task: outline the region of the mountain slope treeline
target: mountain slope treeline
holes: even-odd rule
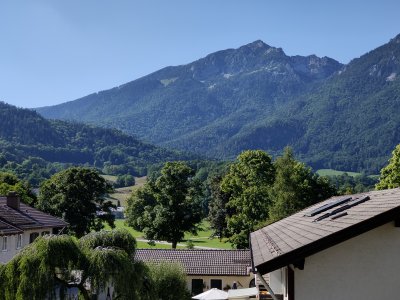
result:
[[[36,184],[44,177],[49,177],[45,170],[47,167],[47,173],[53,173],[69,165],[85,165],[94,166],[109,174],[129,174],[137,176],[146,175],[148,165],[178,159],[186,160],[193,157],[176,151],[168,150],[142,142],[117,130],[96,127],[87,125],[56,120],[48,120],[31,110],[19,108],[0,102],[0,168],[4,170],[12,170],[22,177],[32,177],[30,181]],[[35,174],[36,170],[41,174]]]
[[[274,155],[280,154],[285,146],[290,145],[301,159],[315,168],[332,168],[350,171],[363,171],[376,174],[384,164],[394,146],[400,142],[399,130],[400,126],[399,109],[400,81],[400,34],[386,44],[344,65],[330,58],[313,56],[288,56],[279,48],[268,46],[260,40],[239,48],[220,51],[186,65],[165,68],[149,75],[118,87],[59,105],[36,109],[45,117],[58,119],[77,120],[117,128],[160,145],[186,150],[221,158],[232,158],[245,149],[263,149]]]

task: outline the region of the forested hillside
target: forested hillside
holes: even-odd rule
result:
[[[51,121],[45,119],[33,111],[22,109],[0,102],[0,169],[12,171],[34,183],[69,164],[78,165],[88,165],[97,167],[107,174],[121,174],[144,175],[148,166],[155,163],[178,159],[189,159],[188,155],[164,149],[142,142],[115,129],[108,129],[90,126],[78,123],[71,123],[63,121]]]
[[[263,149],[274,155],[281,153],[285,146],[290,145],[301,159],[315,168],[331,168],[349,171],[363,171],[376,174],[385,163],[395,145],[400,143],[399,131],[400,127],[399,107],[400,87],[400,34],[388,43],[344,65],[330,58],[288,56],[279,48],[270,47],[259,40],[239,48],[220,51],[187,65],[166,68],[124,85],[60,105],[37,109],[41,114],[48,118],[75,119],[120,129],[156,143],[173,148],[188,150],[214,157],[231,158],[246,149]]]

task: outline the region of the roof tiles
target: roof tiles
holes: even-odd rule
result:
[[[367,231],[390,221],[400,216],[400,189],[376,191],[355,195],[352,195],[352,199],[347,203],[335,207],[310,217],[311,216],[305,216],[315,209],[344,197],[334,197],[318,203],[301,211],[252,233],[251,234],[251,248],[253,256],[254,266],[265,273],[281,267],[290,263],[297,259],[301,259],[347,239]],[[347,214],[336,219],[331,219],[331,216],[319,221],[314,221],[321,215],[332,212],[336,209],[352,202],[365,196],[369,196],[369,200],[344,210]],[[339,216],[340,212],[334,215]]]
[[[7,206],[7,197],[0,197],[0,234],[14,234],[19,232],[22,230],[40,228],[60,228],[64,227],[68,225],[65,221],[40,211],[29,206],[23,203],[20,203],[20,209],[17,209]]]
[[[217,275],[232,276],[236,275],[241,276],[245,276],[249,274],[249,269],[251,266],[251,258],[249,250],[214,250],[196,249],[192,250],[178,249],[138,249],[135,255],[135,259],[140,261],[157,263],[165,261],[170,262],[178,262],[183,266],[187,275]]]

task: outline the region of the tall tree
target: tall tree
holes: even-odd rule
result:
[[[376,189],[380,190],[385,189],[396,188],[400,186],[400,144],[395,147],[392,153],[392,157],[389,160],[389,161],[388,165],[381,170],[380,180],[376,185]]]
[[[209,210],[208,219],[210,223],[210,226],[214,233],[214,234],[218,236],[220,240],[224,237],[226,232],[227,226],[227,210],[226,205],[229,199],[228,194],[223,192],[221,188],[221,182],[223,177],[221,175],[217,175],[210,180],[211,199],[209,203]]]
[[[236,162],[232,164],[228,173],[223,179],[221,183],[221,188],[224,193],[228,194],[229,200],[226,206],[228,215],[227,220],[227,234],[231,242],[238,248],[248,248],[248,237],[251,231],[253,231],[259,222],[264,221],[268,218],[268,209],[270,204],[269,189],[274,181],[275,171],[270,156],[266,153],[260,150],[249,150],[241,153],[238,157]]]
[[[37,197],[32,191],[30,186],[28,182],[22,181],[20,180],[13,174],[5,172],[0,172],[0,196],[6,196],[11,191],[16,191],[19,196],[23,202],[29,205],[34,206],[36,205]]]
[[[269,221],[276,221],[294,213],[303,208],[330,197],[336,193],[335,189],[329,182],[327,178],[320,177],[312,172],[311,168],[307,167],[305,164],[295,160],[292,149],[287,147],[282,157],[277,158],[274,164],[276,169],[276,176],[275,181],[271,190],[271,199],[273,200],[269,215]]]
[[[106,290],[107,284],[113,283],[114,289],[114,299],[144,299],[138,296],[143,292],[143,280],[146,270],[141,264],[135,263],[133,259],[136,243],[134,239],[126,229],[113,231],[92,233],[83,237],[78,241],[71,236],[63,235],[58,236],[52,235],[39,238],[25,248],[7,264],[0,266],[0,288],[2,292],[2,299],[9,300],[16,300],[31,299],[35,300],[48,299],[61,299],[67,288],[77,288],[82,299],[92,299],[91,295]]]
[[[114,218],[110,210],[114,205],[109,201],[105,201],[105,195],[112,189],[110,184],[94,169],[78,167],[72,167],[54,175],[48,180],[42,183],[38,200],[38,208],[55,216],[61,217],[70,224],[69,231],[79,237],[93,230],[98,231],[104,227],[103,222],[107,222],[112,227],[114,227]]]
[[[161,170],[161,175],[157,177],[155,181],[150,181],[142,188],[132,194],[128,201],[128,206],[126,211],[128,224],[137,230],[143,231],[146,238],[152,240],[164,240],[172,243],[172,248],[176,248],[177,243],[183,239],[185,232],[197,233],[198,225],[202,217],[201,196],[201,189],[199,183],[193,179],[194,171],[185,162],[167,162]]]

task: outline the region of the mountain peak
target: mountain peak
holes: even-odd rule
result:
[[[392,43],[400,44],[400,34],[399,33],[398,35],[389,41]]]
[[[256,49],[261,48],[270,48],[272,47],[268,45],[261,40],[257,40],[244,46],[245,47]]]

